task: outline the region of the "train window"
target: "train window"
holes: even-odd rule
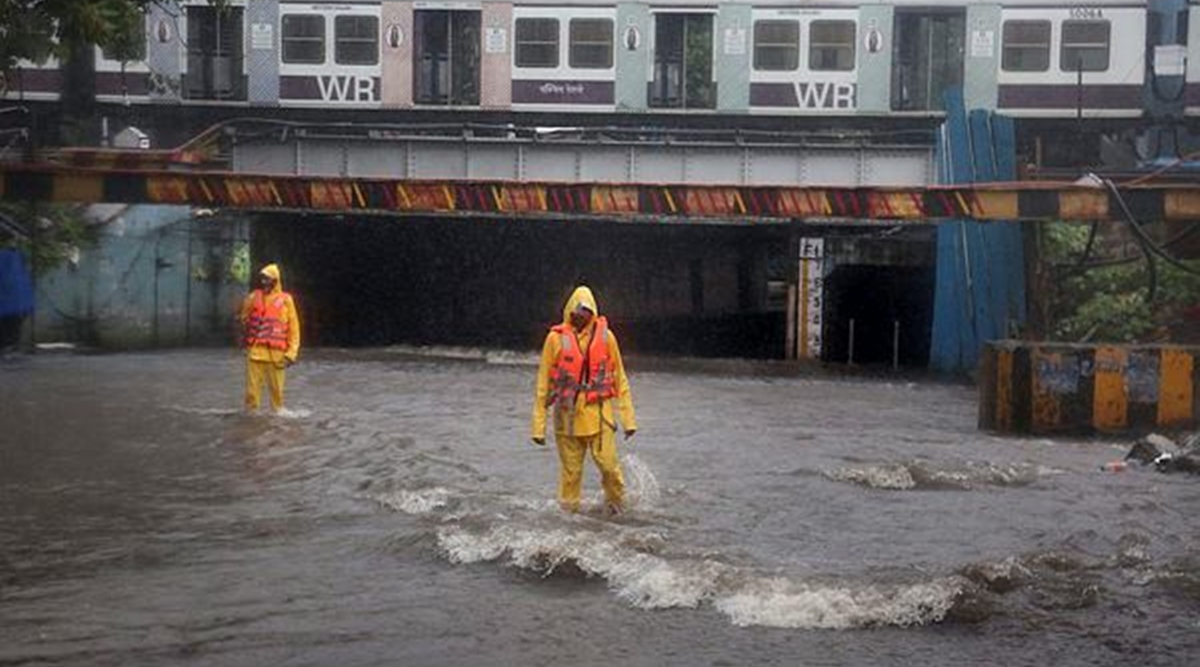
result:
[[[613,21],[609,19],[571,19],[569,26],[569,67],[581,69],[607,69],[613,67]]]
[[[800,30],[798,21],[780,20],[761,20],[754,23],[754,40],[753,69],[763,71],[793,71],[799,67],[799,46]]]
[[[559,20],[552,18],[518,18],[515,23],[514,54],[516,67],[529,68],[556,68],[559,64]]]
[[[286,14],[282,17],[281,44],[281,58],[284,63],[311,64],[323,64],[325,60],[325,17],[320,15]]]
[[[379,37],[378,18],[373,16],[351,15],[344,15],[335,17],[335,62],[339,64],[358,65],[376,65],[379,60]]]
[[[1051,23],[1047,21],[1014,21],[1006,21],[1003,26],[1002,47],[1002,69],[1006,71],[1029,72],[1039,72],[1048,70],[1049,66],[1051,43]]]
[[[1060,53],[1060,70],[1072,72],[1079,71],[1105,71],[1109,67],[1110,24],[1108,21],[1064,21],[1062,25],[1062,41]]]
[[[853,70],[855,65],[855,23],[851,21],[818,20],[811,23],[809,33],[809,69],[816,71],[823,70],[846,71]]]

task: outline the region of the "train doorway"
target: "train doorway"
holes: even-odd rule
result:
[[[699,108],[712,109],[716,107],[717,91],[713,75],[713,15],[705,13],[655,13],[654,69],[649,94],[649,106],[657,108]]]
[[[962,86],[964,66],[965,36],[965,9],[897,9],[895,15],[891,91],[891,108],[896,111],[937,111],[943,108],[942,97],[945,89]]]
[[[188,6],[187,11],[187,71],[184,77],[184,90],[188,99],[212,100],[246,100],[246,81],[243,73],[244,63],[243,7],[220,8],[204,6]]]
[[[414,15],[414,63],[415,101],[420,104],[460,106],[477,106],[480,102],[480,81],[481,59],[480,36],[481,12],[476,10],[415,10]]]

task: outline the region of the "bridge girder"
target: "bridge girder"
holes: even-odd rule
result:
[[[0,162],[0,199],[54,202],[156,204],[249,210],[293,210],[321,214],[381,214],[561,219],[565,217],[640,222],[682,222],[694,224],[759,224],[809,222],[886,222],[920,224],[959,219],[985,221],[1102,221],[1134,218],[1142,222],[1200,220],[1200,184],[1145,184],[1107,187],[1047,182],[898,187],[748,186],[681,184],[579,183],[531,181],[273,175],[209,171],[137,170]]]

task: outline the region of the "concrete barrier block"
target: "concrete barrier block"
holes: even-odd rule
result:
[[[1161,429],[1196,428],[1200,412],[1195,387],[1199,378],[1196,360],[1200,347],[1169,345],[1096,345],[1004,340],[986,343],[980,365],[978,424],[981,429],[1007,433],[1098,433],[1143,432]]]

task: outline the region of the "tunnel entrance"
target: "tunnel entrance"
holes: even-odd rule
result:
[[[781,357],[785,324],[782,306],[767,298],[770,256],[786,252],[788,235],[784,227],[656,225],[589,221],[565,221],[269,214],[255,220],[253,247],[254,265],[278,261],[284,273],[284,286],[295,295],[304,325],[306,344],[330,346],[443,345],[538,349],[549,327],[561,320],[561,308],[576,284],[590,285],[627,353],[754,358]]]
[[[929,359],[935,280],[935,266],[849,265],[836,266],[825,282],[827,291],[824,360],[837,363],[851,362],[851,324],[853,320],[853,363],[865,365],[891,365],[895,353],[900,367],[927,367]]]

